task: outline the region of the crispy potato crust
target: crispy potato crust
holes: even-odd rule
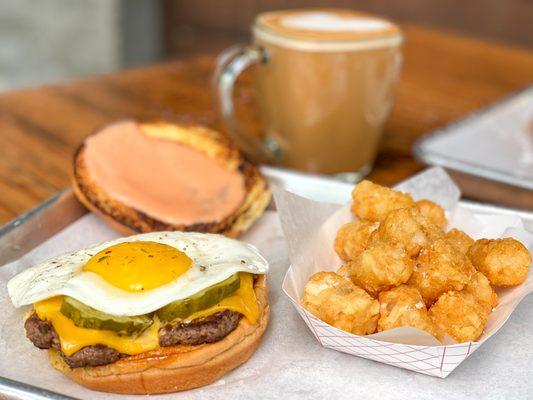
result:
[[[428,315],[428,311],[419,292],[416,288],[406,285],[401,285],[388,291],[379,293],[380,309],[380,318],[378,322],[378,331],[382,331],[400,327],[413,327],[421,329],[429,333],[437,338],[441,337],[435,325]]]
[[[422,248],[432,242],[444,236],[442,230],[425,218],[420,212],[415,206],[396,210],[389,213],[372,236],[372,240],[376,240],[384,242],[396,243],[402,245],[410,256],[416,257]]]
[[[387,290],[408,281],[413,271],[414,262],[400,245],[383,242],[374,242],[353,261],[347,263],[348,272],[349,276],[353,283],[364,289],[375,297],[380,291]]]
[[[429,313],[431,318],[439,330],[448,334],[458,342],[476,341],[481,335],[487,320],[487,315],[481,305],[470,294],[463,292],[450,291],[440,296],[436,303],[431,307]]]
[[[354,285],[351,281],[331,272],[320,272],[312,275],[304,288],[304,293],[301,303],[304,308],[325,322],[340,329],[356,334],[361,335],[371,334],[375,332],[379,315],[379,302],[366,293],[364,290]]]
[[[492,311],[494,307],[498,305],[499,300],[497,295],[491,286],[489,281],[485,275],[480,272],[476,272],[473,277],[470,283],[465,287],[464,291],[472,295],[483,308],[487,315],[488,316]]]
[[[491,284],[498,286],[505,286],[518,285],[522,283],[526,280],[532,260],[530,253],[524,245],[518,241],[512,238],[504,238],[502,239],[481,239],[475,242],[469,249],[467,254],[475,268],[484,274],[489,280]]]
[[[468,235],[464,232],[458,229],[454,228],[446,233],[446,238],[448,242],[458,249],[462,254],[467,254],[469,248],[473,245],[475,241]]]
[[[426,304],[431,305],[442,294],[451,290],[461,290],[470,283],[475,271],[468,258],[461,253],[444,239],[439,239],[421,251],[416,262],[416,266],[409,282],[409,284],[417,288],[420,292]]]
[[[432,223],[437,226],[441,229],[443,229],[447,226],[448,222],[445,215],[444,209],[437,204],[429,200],[424,199],[416,202],[416,206],[422,215]]]
[[[414,201],[410,194],[403,193],[386,187],[381,186],[367,180],[364,180],[356,185],[352,193],[353,202],[351,210],[355,215],[361,219],[366,219],[374,222],[381,221],[392,211],[414,205]]]
[[[350,269],[350,265],[349,263],[345,263],[338,269],[336,273],[341,276],[345,278],[349,279]]]
[[[379,224],[368,221],[359,220],[347,223],[340,228],[335,239],[334,248],[339,257],[345,261],[354,260],[367,246],[371,235],[377,228]]]

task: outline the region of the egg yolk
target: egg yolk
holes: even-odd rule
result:
[[[93,272],[113,286],[127,291],[138,292],[153,289],[171,282],[191,268],[192,261],[185,253],[169,245],[148,241],[138,241],[136,242],[126,242],[111,246],[96,254],[83,266],[83,270]]]

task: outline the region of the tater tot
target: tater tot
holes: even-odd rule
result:
[[[478,302],[483,308],[488,316],[492,311],[493,308],[497,306],[499,300],[497,295],[491,286],[489,281],[485,275],[480,272],[476,272],[472,278],[472,281],[465,287],[464,291],[471,294]]]
[[[346,261],[355,259],[366,247],[369,241],[371,234],[377,229],[378,223],[374,223],[369,221],[360,220],[358,221],[353,221],[346,224],[341,227],[338,232],[334,242],[334,249],[341,259],[346,260]]]
[[[486,276],[489,280],[491,284],[498,286],[505,286],[518,285],[522,283],[526,280],[532,259],[530,254],[526,247],[518,241],[512,238],[504,238],[502,239],[481,239],[475,242],[469,249],[467,254],[475,268]]]
[[[379,227],[372,235],[371,240],[376,240],[384,242],[398,243],[405,247],[408,254],[413,257],[416,257],[423,246],[427,245],[433,241],[438,239],[444,237],[444,233],[438,227],[422,216],[417,207],[410,207],[393,211],[383,220]]]
[[[311,276],[304,288],[304,293],[301,303],[304,308],[325,322],[345,331],[360,335],[375,333],[379,316],[379,302],[362,289],[356,286],[349,280],[331,272],[320,272]]]
[[[432,223],[441,229],[443,229],[447,226],[448,222],[446,218],[445,213],[442,207],[435,203],[429,200],[423,200],[416,201],[416,207],[419,209],[420,213]]]
[[[433,306],[430,308],[429,315],[439,330],[448,334],[458,342],[476,341],[480,337],[483,332],[484,326],[487,320],[487,316],[484,310],[470,293],[451,291],[440,296]]]
[[[380,291],[389,289],[400,284],[407,282],[413,271],[414,262],[400,245],[382,242],[375,242],[366,249],[353,261],[347,263],[349,270],[349,276],[353,283],[361,287],[372,295],[377,295]]]
[[[438,339],[441,336],[432,320],[430,318],[427,309],[419,292],[416,288],[406,285],[401,285],[387,291],[379,293],[380,311],[380,318],[378,322],[378,331],[382,331],[400,327],[413,327],[421,329],[429,333]]]
[[[338,269],[336,273],[341,276],[349,279],[350,267],[349,263],[345,263]]]
[[[452,290],[462,290],[466,285],[470,283],[475,271],[468,258],[444,239],[439,239],[421,251],[416,261],[416,265],[409,281],[409,284],[417,288],[420,292],[426,304],[431,305],[442,293]]]
[[[367,180],[364,180],[356,185],[352,193],[353,203],[351,207],[351,212],[361,219],[369,220],[374,222],[383,220],[389,212],[398,209],[408,207],[414,205],[414,201],[410,195],[381,186]]]
[[[468,235],[464,232],[458,229],[454,228],[446,233],[446,238],[448,241],[450,243],[460,251],[461,253],[466,254],[469,248],[473,245],[475,241]]]

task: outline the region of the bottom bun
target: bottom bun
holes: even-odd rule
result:
[[[83,386],[93,390],[115,393],[132,394],[150,394],[174,392],[195,388],[209,384],[248,360],[257,348],[268,322],[270,312],[265,275],[261,275],[255,282],[254,287],[260,310],[260,316],[256,324],[251,325],[245,317],[241,318],[237,328],[220,341],[214,343],[192,346],[185,345],[166,347],[132,356],[128,356],[108,365],[93,367],[70,368],[56,350],[49,350],[49,355],[52,366]]]

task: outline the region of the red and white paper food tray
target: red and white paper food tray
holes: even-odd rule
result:
[[[349,205],[342,206],[309,200],[279,188],[274,188],[275,199],[288,247],[291,264],[283,283],[284,290],[318,342],[324,347],[440,378],[445,378],[463,361],[499,330],[522,299],[533,290],[533,274],[521,285],[504,289],[496,289],[500,302],[489,318],[483,334],[478,342],[455,343],[448,337],[443,344],[424,331],[414,328],[404,327],[365,336],[359,336],[338,329],[320,320],[305,310],[299,303],[305,283],[312,274],[321,271],[335,271],[343,264],[333,250],[333,241],[339,227],[354,218],[349,210]],[[431,168],[396,187],[401,190],[411,193],[415,199],[427,198],[441,204],[446,210],[450,227],[457,227],[475,238],[495,238],[511,236],[521,241],[529,250],[533,251],[533,236],[523,228],[521,219],[515,216],[489,215],[475,215],[459,203],[460,192],[442,168]]]

